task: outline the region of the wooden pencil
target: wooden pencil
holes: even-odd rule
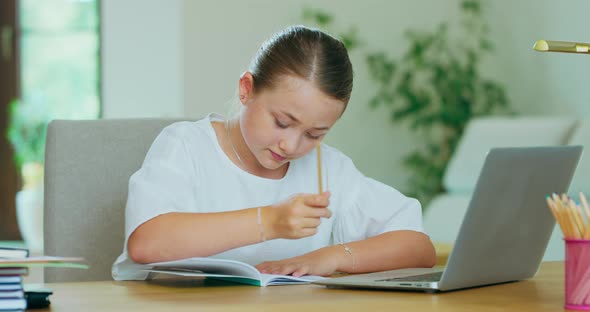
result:
[[[317,165],[318,175],[318,190],[319,194],[323,194],[322,167],[321,147],[321,144],[318,144],[316,148],[317,152]]]
[[[564,237],[568,238],[573,236],[573,232],[572,232],[568,216],[567,216],[563,207],[561,204],[561,200],[559,196],[555,193],[553,193],[552,196],[553,202],[554,202],[559,219],[558,219],[561,223],[563,227],[563,231]]]
[[[564,234],[565,236],[566,230],[564,227],[564,223],[554,201],[548,196],[547,195],[546,200],[548,205],[553,215],[556,220],[559,227]]]
[[[573,210],[573,207],[570,206],[569,199],[566,194],[562,194],[562,202],[561,202],[564,208],[564,210],[566,214],[567,215],[571,225],[570,225],[573,231],[574,238],[578,239],[582,238],[582,234],[578,225],[575,214]]]
[[[580,207],[571,199],[569,199],[569,202],[570,210],[573,216],[579,230],[580,234],[580,238],[584,238],[586,234],[586,231],[584,221],[582,216]]]
[[[584,239],[590,239],[590,209],[588,205],[588,203],[584,194],[585,193],[580,192],[579,194],[580,196],[580,200],[584,209],[584,210],[586,217],[586,229],[584,237]]]

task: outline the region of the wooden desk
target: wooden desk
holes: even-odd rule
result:
[[[564,281],[563,262],[549,262],[543,264],[541,270],[534,279],[525,281],[438,294],[434,294],[394,291],[329,289],[315,285],[274,286],[263,288],[230,284],[213,281],[192,280],[151,282],[90,282],[45,284],[53,290],[51,309],[37,311],[170,311],[295,311],[299,312],[320,311],[504,311],[562,311],[564,304]]]
[[[436,253],[436,265],[438,266],[442,266],[446,265],[446,263],[451,252],[453,247],[453,244],[447,243],[437,242],[433,243]]]

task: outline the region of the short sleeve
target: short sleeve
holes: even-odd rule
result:
[[[143,223],[159,215],[172,212],[188,212],[195,202],[194,167],[193,162],[184,144],[178,128],[173,125],[164,129],[153,142],[140,169],[130,177],[126,210],[126,240],[134,230]]]
[[[407,230],[423,232],[421,205],[417,200],[406,196],[390,186],[365,176],[357,169],[349,158],[341,168],[342,176],[338,179],[344,183],[341,187],[334,188],[345,195],[338,198],[338,212],[334,230],[334,243],[343,243],[351,241],[360,240],[379,235],[390,231]]]

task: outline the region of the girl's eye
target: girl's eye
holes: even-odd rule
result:
[[[275,122],[278,127],[282,129],[284,129],[288,127],[288,125],[286,124],[281,123],[278,119],[275,119]]]
[[[320,139],[322,135],[315,136],[309,133],[307,133],[306,136],[311,139],[316,140]]]

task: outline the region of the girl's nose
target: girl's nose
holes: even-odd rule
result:
[[[299,145],[299,140],[298,136],[292,134],[283,136],[279,142],[279,148],[287,155],[283,155],[283,156],[287,156],[295,154]]]

